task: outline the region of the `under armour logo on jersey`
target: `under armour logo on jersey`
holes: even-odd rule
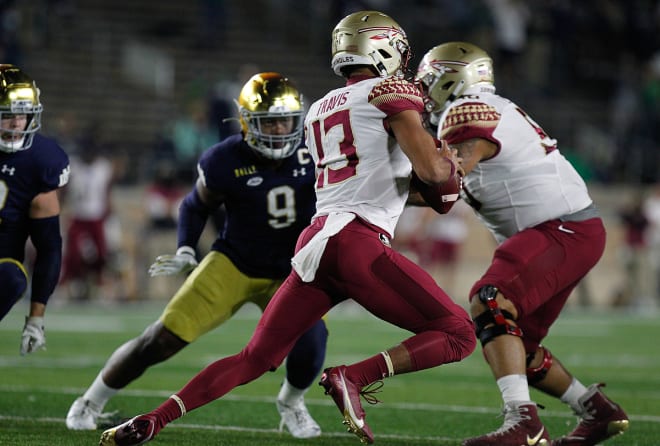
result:
[[[15,167],[8,167],[5,163],[2,167],[1,173],[5,174],[5,173],[9,175],[9,176],[13,176],[15,172]]]
[[[70,166],[67,166],[67,167],[63,169],[59,177],[58,187],[62,187],[68,183],[70,175]]]
[[[293,169],[293,177],[304,176],[306,175],[306,169],[307,168],[303,167],[299,169]]]

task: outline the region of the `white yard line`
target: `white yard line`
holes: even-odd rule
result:
[[[369,409],[390,409],[416,411],[420,410],[438,412],[461,413],[473,414],[477,413],[498,415],[502,409],[493,407],[475,406],[449,405],[426,403],[389,402],[386,406],[374,406]],[[79,395],[86,390],[82,388],[66,388],[23,386],[6,386],[0,385],[0,393],[32,393],[37,392],[64,395]],[[126,389],[121,391],[121,396],[134,398],[155,397],[167,398],[172,394],[172,390],[152,390]],[[247,396],[228,394],[223,396],[222,400],[237,402],[274,403],[275,397]],[[655,423],[660,423],[660,416],[628,414],[632,421],[643,421]],[[566,418],[575,418],[569,411],[557,411],[543,410],[543,416]],[[333,406],[334,404],[331,400],[306,398],[305,401],[308,406]],[[11,417],[0,414],[0,419],[11,419]],[[655,396],[660,398],[660,392]],[[207,426],[208,429],[214,426]],[[218,427],[224,429],[227,427]]]

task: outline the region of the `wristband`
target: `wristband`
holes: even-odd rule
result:
[[[188,246],[182,246],[177,249],[176,254],[177,255],[182,255],[187,254],[195,258],[196,256],[195,250],[192,247]]]
[[[25,321],[25,325],[33,325],[39,327],[43,329],[44,327],[44,317],[34,316],[26,316]]]

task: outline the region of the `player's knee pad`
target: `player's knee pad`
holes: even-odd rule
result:
[[[478,294],[478,299],[489,309],[474,318],[476,334],[483,346],[497,337],[503,335],[511,335],[519,337],[523,336],[522,330],[508,321],[514,321],[513,315],[506,310],[500,308],[496,300],[496,297],[498,292],[497,288],[491,285],[487,285],[479,289]]]
[[[535,352],[528,354],[526,361],[527,366],[526,373],[529,385],[532,385],[541,381],[545,378],[547,374],[553,363],[553,357],[550,351],[542,346],[539,346],[543,353],[542,361],[539,366],[535,367],[529,367],[535,357]]]
[[[28,285],[28,278],[26,270],[21,263],[14,259],[10,258],[2,258],[0,261],[0,284],[2,284],[3,292],[13,304],[14,303],[19,300],[26,290]]]

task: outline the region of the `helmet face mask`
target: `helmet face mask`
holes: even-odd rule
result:
[[[332,33],[332,68],[337,75],[343,76],[343,68],[359,65],[372,67],[381,78],[390,75],[403,75],[407,67],[411,54],[407,37],[405,31],[392,18],[378,11],[360,11],[347,16],[336,25]]]
[[[255,74],[243,87],[237,102],[239,114],[239,118],[246,143],[258,154],[263,157],[275,160],[287,158],[296,150],[302,139],[303,129],[304,106],[302,96],[290,80],[278,73],[270,72]]]
[[[41,127],[41,116],[43,107],[39,99],[39,90],[32,79],[15,66],[7,64],[0,64],[0,151],[10,153],[30,148],[34,135]]]
[[[425,95],[425,108],[427,113],[441,113],[454,100],[462,94],[466,89],[478,84],[487,85],[494,89],[494,78],[492,60],[485,51],[474,45],[466,42],[450,42],[435,47],[427,52],[420,63],[415,77]]]

